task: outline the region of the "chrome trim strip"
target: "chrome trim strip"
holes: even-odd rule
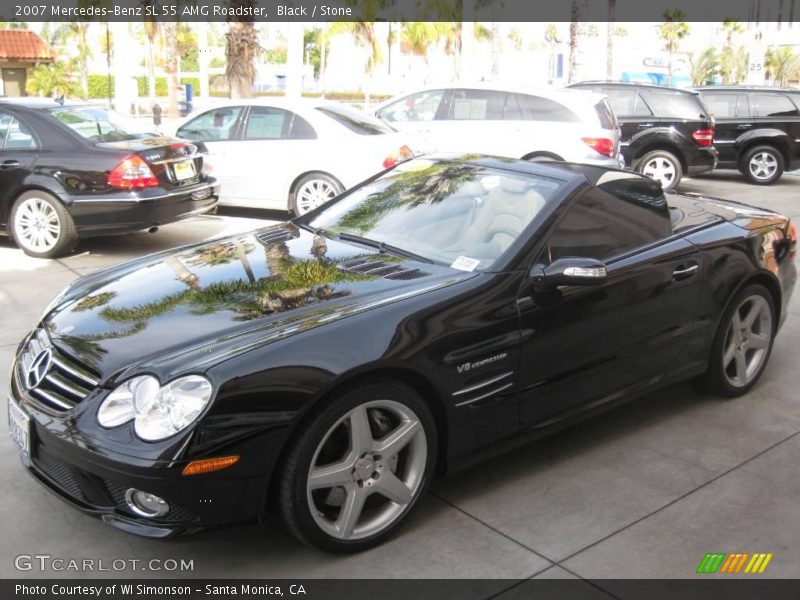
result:
[[[459,407],[475,403],[486,398],[497,394],[513,386],[513,382],[509,382],[501,387],[480,396],[473,399],[463,401],[454,405],[457,407]]]
[[[69,404],[61,400],[49,393],[43,390],[36,388],[29,390],[30,393],[39,395],[49,402],[65,410],[69,410],[73,408],[75,404]]]
[[[77,198],[73,200],[73,204],[98,203],[102,202],[133,203],[138,203],[146,201],[159,201],[183,195],[189,195],[209,189],[213,192],[219,185],[215,183],[196,187],[189,187],[166,194],[144,198],[130,197],[132,198]]]
[[[174,163],[189,160],[193,160],[204,155],[196,152],[194,154],[190,155],[159,160],[160,161],[152,161],[148,164],[154,165],[158,165]]]
[[[514,371],[505,373],[486,381],[479,383],[467,388],[462,389],[453,393],[452,396],[458,396],[463,395],[490,385],[508,377],[512,375]]]
[[[63,390],[76,396],[81,399],[85,398],[87,391],[51,372],[44,376],[46,380]]]
[[[52,362],[70,374],[88,383],[93,386],[97,386],[99,382],[86,373],[76,368],[69,365],[56,355],[54,353]]]

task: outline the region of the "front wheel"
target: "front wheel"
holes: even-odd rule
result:
[[[711,364],[703,379],[707,388],[721,395],[736,397],[744,394],[754,386],[762,374],[769,358],[777,325],[777,317],[773,299],[768,290],[761,285],[753,284],[740,291],[733,300],[723,316],[720,327],[712,344]]]
[[[771,146],[758,146],[749,150],[742,159],[741,171],[747,180],[751,183],[759,185],[770,185],[779,180],[784,171],[784,164],[783,157],[780,151]]]
[[[9,222],[9,230],[15,242],[27,255],[38,258],[56,258],[70,252],[78,242],[78,236],[73,219],[61,203],[52,195],[37,189],[21,194],[13,206]]]
[[[670,152],[662,150],[658,150],[646,153],[638,162],[635,170],[661,183],[663,190],[674,190],[680,182],[682,177],[682,166],[679,159],[675,155]]]
[[[303,542],[324,550],[336,552],[357,552],[380,544],[407,520],[432,476],[436,452],[436,434],[433,419],[427,405],[413,389],[401,383],[387,381],[371,383],[354,388],[326,402],[300,432],[284,464],[279,491],[280,510],[288,530]]]
[[[297,183],[291,196],[291,207],[295,215],[300,216],[305,214],[328,202],[344,191],[343,187],[332,177],[323,173],[313,173],[303,177]]]

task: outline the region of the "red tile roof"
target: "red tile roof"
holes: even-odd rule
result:
[[[21,60],[31,60],[49,62],[55,59],[53,50],[34,32],[25,30],[0,30],[0,59]]]

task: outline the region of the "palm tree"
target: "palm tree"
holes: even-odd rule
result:
[[[439,28],[437,23],[427,22],[408,22],[403,24],[401,31],[401,40],[408,48],[412,54],[422,57],[426,65],[428,64],[428,52],[431,46],[435,44],[439,37]]]
[[[370,103],[370,82],[372,73],[382,59],[382,55],[381,42],[377,35],[374,27],[375,23],[370,21],[355,21],[353,22],[336,22],[331,25],[328,33],[330,37],[343,33],[351,35],[356,45],[367,49],[367,61],[365,67],[364,93],[365,95],[365,108],[368,108]]]
[[[156,89],[156,81],[155,68],[156,64],[155,53],[155,48],[157,41],[160,41],[160,36],[161,30],[159,21],[149,17],[144,20],[142,26],[142,30],[147,41],[148,50],[146,59],[148,75],[148,94],[151,104],[155,103]],[[152,4],[153,0],[142,0],[142,4],[145,9],[146,15],[149,11],[148,9]]]
[[[226,36],[226,45],[225,52],[227,61],[225,75],[228,80],[231,98],[248,98],[253,96],[253,88],[256,74],[255,60],[261,50],[253,21],[231,21]],[[255,4],[254,0],[228,0],[231,8],[239,6],[251,7]]]
[[[769,48],[766,53],[765,58],[765,67],[769,74],[773,82],[779,85],[787,85],[790,80],[796,79],[800,78],[800,54],[795,53],[790,47],[781,47],[779,48]]]
[[[580,13],[580,8],[577,0],[572,0],[571,5],[571,20],[569,28],[569,46],[568,69],[568,83],[572,82],[575,76],[579,29]]]
[[[689,27],[685,21],[686,15],[679,9],[666,9],[663,14],[664,22],[657,26],[658,28],[659,37],[665,42],[665,48],[668,53],[668,70],[667,85],[672,85],[673,73],[673,56],[679,49],[680,41],[689,34]]]
[[[613,48],[614,44],[613,40],[614,36],[616,0],[608,0],[607,38],[607,44],[606,79],[611,80],[613,73]]]
[[[165,42],[163,52],[163,68],[168,77],[168,94],[169,98],[168,113],[171,118],[177,118],[179,114],[177,95],[178,79],[179,57],[178,27],[176,22],[169,22],[165,21],[161,25],[163,38]]]
[[[689,54],[690,66],[690,74],[693,85],[705,85],[716,75],[719,69],[719,59],[715,47],[709,47],[697,56]]]
[[[75,86],[66,66],[62,62],[57,62],[49,65],[40,65],[33,69],[28,76],[26,84],[26,90],[29,94],[47,97],[65,96],[72,95]]]
[[[734,46],[734,36],[744,32],[744,28],[739,22],[727,19],[722,24],[725,35],[726,41],[720,56],[720,70],[723,80],[723,84],[727,85],[731,84],[738,83],[739,79],[736,75],[737,67],[737,54],[741,54]]]

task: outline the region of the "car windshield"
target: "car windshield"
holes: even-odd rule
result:
[[[153,136],[152,126],[147,121],[140,121],[126,117],[112,110],[97,106],[76,106],[48,109],[48,112],[56,119],[86,139],[96,142],[114,142],[130,140]]]
[[[416,159],[402,164],[375,180],[346,194],[338,201],[314,217],[308,225],[334,237],[358,236],[434,261],[466,270],[483,270],[492,266],[523,232],[525,228],[553,197],[564,182],[539,175],[516,173],[469,163]]]
[[[393,133],[393,129],[383,122],[376,118],[345,106],[327,105],[318,107],[317,106],[316,110],[326,115],[356,134],[363,135],[377,135]]]

